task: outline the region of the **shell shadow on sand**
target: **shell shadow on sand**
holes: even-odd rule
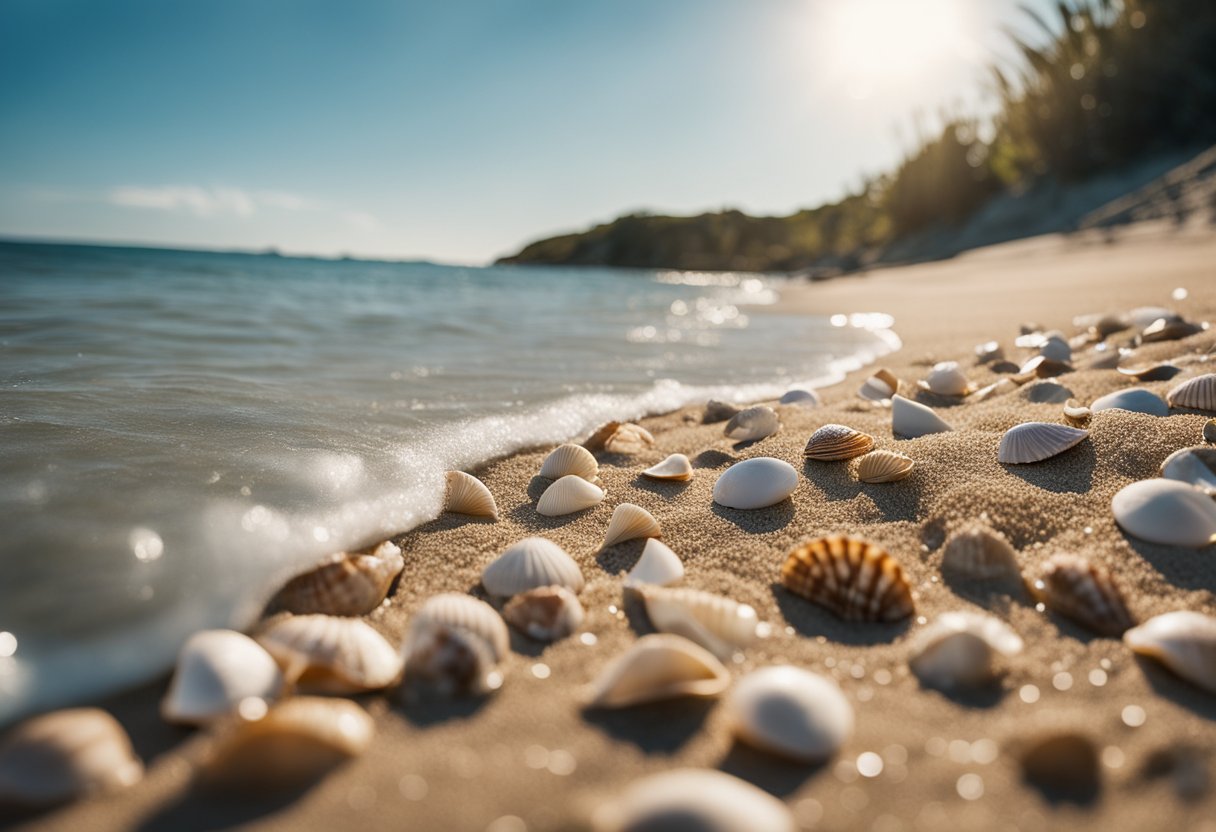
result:
[[[753,748],[736,740],[718,765],[718,769],[748,782],[776,796],[784,798],[799,790],[805,782],[827,768],[827,763],[802,763],[785,759]]]
[[[837,643],[861,646],[890,643],[909,629],[912,616],[897,622],[868,622],[844,621],[825,609],[791,592],[782,583],[774,582],[771,586],[774,599],[786,622],[802,636],[814,638],[820,636]]]
[[[691,459],[690,461],[694,469],[711,469],[725,467],[735,462],[737,458],[718,450],[710,449],[701,452]]]
[[[596,561],[607,574],[616,575],[630,570],[639,559],[646,544],[648,538],[642,538],[623,541],[599,550],[595,556]]]
[[[1216,593],[1216,575],[1213,570],[1196,568],[1196,557],[1216,557],[1216,546],[1210,545],[1199,550],[1146,542],[1124,534],[1124,538],[1139,557],[1159,572],[1163,579],[1175,587],[1187,590],[1203,590]]]
[[[729,508],[713,502],[711,509],[714,514],[726,520],[746,532],[756,534],[776,531],[786,527],[791,523],[795,515],[794,503],[789,497],[774,505],[760,509],[748,510]]]
[[[1156,694],[1187,709],[1193,713],[1211,722],[1216,722],[1216,698],[1195,685],[1177,676],[1153,659],[1137,655],[1135,659],[1147,682]]]
[[[717,704],[716,700],[683,697],[676,699],[636,705],[620,709],[586,708],[581,712],[585,721],[614,739],[631,743],[647,754],[674,754],[699,732],[710,712]]]
[[[681,496],[691,483],[691,480],[657,480],[639,474],[631,484],[638,489],[658,495],[668,502],[673,502]]]
[[[304,797],[312,788],[324,779],[325,775],[320,775],[315,781],[293,789],[277,791],[272,794],[254,794],[238,797],[225,795],[221,797],[204,790],[193,788],[181,795],[179,799],[161,807],[142,821],[136,828],[140,832],[170,829],[186,832],[209,832],[241,826],[272,816]]]
[[[1096,456],[1092,443],[1085,441],[1052,458],[1038,462],[1023,464],[1001,464],[1005,471],[1042,490],[1057,493],[1087,493],[1092,487]]]
[[[922,489],[916,472],[906,479],[890,483],[864,483],[854,478],[848,463],[838,462],[826,463],[807,459],[803,466],[803,473],[811,488],[819,491],[830,501],[849,501],[861,496],[868,498],[882,514],[885,521],[915,521],[919,517]]]

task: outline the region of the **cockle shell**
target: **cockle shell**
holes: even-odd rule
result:
[[[728,420],[739,412],[740,408],[733,404],[712,399],[707,402],[703,416],[702,422],[706,424],[719,422]]]
[[[556,480],[569,475],[577,476],[593,483],[598,479],[598,463],[593,454],[582,446],[567,443],[559,446],[549,453],[543,462],[538,476]]]
[[[1039,347],[1039,354],[1051,360],[1055,361],[1066,362],[1071,360],[1072,356],[1072,348],[1066,340],[1057,335],[1053,335],[1045,339],[1045,340]]]
[[[1089,407],[1092,413],[1110,409],[1117,409],[1157,416],[1169,416],[1169,408],[1165,401],[1155,394],[1145,388],[1126,388],[1103,396],[1093,401]]]
[[[1184,482],[1197,488],[1211,496],[1216,497],[1216,448],[1199,446],[1177,450],[1164,460],[1160,469],[1160,476],[1164,478]]]
[[[1070,555],[1056,555],[1047,561],[1033,587],[1035,594],[1051,609],[1100,635],[1117,637],[1135,624],[1135,619],[1129,610],[1119,586],[1109,571],[1082,558]]]
[[[920,633],[912,649],[909,667],[924,684],[942,690],[979,686],[986,684],[994,678],[993,658],[997,654],[1008,657],[1019,654],[1023,648],[1023,641],[1008,625],[990,615],[959,611],[940,614],[930,626]]]
[[[609,453],[628,455],[636,454],[655,446],[655,439],[649,431],[638,425],[630,423],[621,424],[604,442],[603,449]]]
[[[1063,414],[1066,421],[1073,427],[1080,427],[1088,424],[1092,417],[1092,413],[1089,407],[1082,405],[1075,399],[1069,399],[1066,403],[1063,409]]]
[[[682,563],[676,553],[658,539],[649,538],[638,561],[625,578],[625,587],[635,587],[645,584],[664,586],[677,582],[685,575]]]
[[[318,613],[333,615],[358,616],[371,612],[383,602],[393,582],[405,567],[401,549],[389,541],[381,544],[371,553],[338,553],[311,570],[293,578],[281,588],[270,604],[270,608],[299,614]]]
[[[691,479],[693,471],[691,463],[685,454],[673,454],[654,466],[643,471],[642,475],[655,480],[678,481],[686,481]]]
[[[588,706],[594,708],[617,708],[686,696],[713,697],[723,692],[730,683],[729,672],[712,654],[687,639],[672,634],[651,634],[642,637],[628,650],[607,665],[591,686]]]
[[[910,475],[915,465],[914,461],[909,457],[895,452],[883,450],[877,450],[869,453],[859,459],[857,472],[860,481],[870,483],[887,483],[902,480]]]
[[[772,408],[765,406],[754,406],[741,411],[733,416],[727,423],[724,432],[727,437],[737,441],[756,441],[776,433],[780,427],[780,422],[777,414]]]
[[[502,661],[509,653],[509,635],[503,619],[493,607],[481,600],[462,593],[441,593],[430,598],[420,607],[411,620],[403,644],[403,653],[408,657],[414,643],[424,636],[426,631],[437,628],[445,628],[462,630],[484,642],[488,648],[491,658],[496,662]]]
[[[889,370],[885,368],[880,368],[864,382],[858,393],[860,397],[869,401],[883,401],[892,399],[898,391],[900,386],[899,379]]]
[[[911,439],[931,434],[952,431],[953,427],[940,418],[932,409],[924,405],[897,395],[892,400],[892,429],[895,436]]]
[[[52,712],[29,719],[7,733],[0,743],[0,803],[9,802],[27,806],[48,806],[94,795],[118,791],[130,787],[141,780],[144,772],[143,765],[135,755],[126,732],[114,718],[104,711],[94,708],[80,708]]]
[[[1156,659],[1177,675],[1212,693],[1216,693],[1216,617],[1193,611],[1175,611],[1153,617],[1137,627],[1128,630],[1122,639],[1135,653]]]
[[[482,571],[482,583],[490,594],[499,597],[508,597],[537,587],[553,585],[564,586],[577,594],[584,588],[584,579],[578,564],[557,544],[541,537],[526,537],[508,547]]]
[[[755,609],[725,597],[689,588],[672,589],[643,584],[636,587],[642,598],[652,625],[659,631],[682,636],[698,644],[724,660],[753,643],[760,637],[760,626]]]
[[[1171,407],[1186,408],[1212,412],[1216,412],[1216,373],[1209,373],[1188,380],[1178,385],[1169,391],[1167,395],[1167,401]]]
[[[574,593],[562,586],[548,586],[533,589],[515,596],[505,605],[502,616],[507,622],[526,635],[539,641],[550,642],[569,636],[581,626],[585,616],[584,609]]]
[[[791,389],[781,396],[779,400],[779,404],[786,405],[792,405],[809,408],[818,406],[820,403],[820,397],[813,390],[799,389]]]
[[[1149,542],[1198,548],[1216,542],[1216,502],[1198,489],[1178,481],[1167,479],[1151,479],[1133,483],[1120,490],[1112,499],[1112,509],[1117,524],[1131,535]]]
[[[1002,438],[998,453],[998,461],[1007,464],[1024,464],[1041,461],[1057,455],[1073,447],[1088,437],[1089,431],[1058,424],[1041,422],[1030,422],[1015,426],[1006,432]]]
[[[362,619],[315,614],[285,617],[271,621],[255,638],[278,662],[288,683],[297,685],[301,691],[325,693],[353,693],[386,688],[400,678],[402,664],[398,651]]]
[[[744,780],[718,770],[680,769],[651,775],[633,783],[618,797],[604,801],[593,815],[592,832],[795,832],[797,826],[792,814],[783,802]]]
[[[1073,393],[1068,388],[1053,380],[1040,380],[1027,385],[1020,393],[1023,398],[1032,403],[1062,403],[1073,397]]]
[[[964,580],[997,581],[1010,586],[1021,586],[1022,580],[1016,552],[1003,535],[981,524],[973,524],[954,533],[946,540],[941,566],[942,572],[948,576],[955,576]]]
[[[739,739],[756,748],[804,763],[820,762],[834,755],[852,734],[854,725],[853,708],[836,683],[826,677],[788,664],[761,668],[742,677],[724,701],[723,707],[728,725]]]
[[[167,694],[161,705],[161,714],[167,721],[188,724],[205,724],[217,718],[230,715],[245,698],[254,697],[269,701],[277,698],[283,687],[283,676],[274,658],[259,644],[244,634],[230,630],[209,630],[196,633],[188,639],[180,651],[175,672]]]
[[[475,516],[484,516],[497,519],[498,513],[494,498],[486,485],[473,476],[461,471],[449,471],[446,475],[447,489],[445,499],[445,511]]]
[[[873,449],[875,441],[872,436],[844,425],[834,424],[826,424],[815,431],[809,439],[804,449],[804,458],[822,461],[842,461],[863,455]]]
[[[976,386],[967,379],[966,375],[957,362],[953,361],[936,363],[926,378],[917,383],[923,389],[938,395],[947,396],[964,396],[974,391]]]
[[[1126,376],[1133,377],[1141,381],[1157,381],[1168,380],[1183,372],[1181,368],[1169,363],[1160,363],[1156,364],[1134,367],[1116,367],[1117,371]]]
[[[551,483],[542,494],[537,503],[536,510],[539,514],[552,517],[565,515],[586,509],[598,504],[604,499],[605,493],[600,487],[578,476],[566,475]]]
[[[713,490],[713,500],[720,505],[731,508],[749,510],[762,508],[773,505],[789,497],[798,486],[798,475],[793,467],[783,461],[768,457],[758,457],[736,463],[727,469],[718,477]]]
[[[620,542],[638,538],[653,538],[662,536],[659,523],[650,512],[640,506],[629,503],[622,503],[616,507],[611,519],[601,548],[606,548]]]
[[[915,609],[909,583],[900,564],[884,549],[865,540],[840,536],[829,536],[812,540],[794,549],[787,558],[782,569],[782,582],[792,592],[828,609],[842,619],[854,621],[896,621],[910,616]]]
[[[981,364],[986,364],[995,361],[1003,359],[1005,355],[1003,348],[999,342],[995,341],[988,341],[976,346],[974,350],[977,362]]]

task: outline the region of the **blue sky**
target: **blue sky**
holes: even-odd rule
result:
[[[99,240],[223,248],[277,247],[289,252],[423,258],[481,263],[541,236],[586,226],[638,208],[683,214],[734,206],[755,213],[784,213],[837,198],[869,174],[891,166],[911,141],[914,114],[954,105],[978,107],[984,63],[1006,47],[1001,25],[1026,25],[1013,0],[510,0],[419,2],[155,1],[3,0],[0,17],[0,236]]]

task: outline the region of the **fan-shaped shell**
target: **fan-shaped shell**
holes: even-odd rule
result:
[[[721,474],[714,485],[713,494],[714,502],[730,508],[750,510],[763,508],[778,503],[790,496],[798,485],[798,475],[794,468],[783,461],[768,457],[758,457],[736,463]]]
[[[724,432],[727,437],[737,441],[756,441],[776,433],[780,427],[780,422],[777,414],[772,408],[765,406],[754,406],[741,411],[735,415],[728,421]]]
[[[975,385],[969,382],[966,375],[957,362],[953,361],[946,361],[935,364],[928,376],[917,384],[923,389],[942,396],[963,396],[974,391]]]
[[[318,613],[333,615],[358,616],[371,612],[383,602],[393,582],[403,569],[404,561],[400,548],[390,542],[384,542],[371,553],[338,553],[311,570],[295,577],[286,583],[271,603],[271,608],[299,614]]]
[[[536,510],[539,514],[546,516],[560,516],[583,510],[596,505],[604,499],[605,493],[600,487],[578,476],[566,475],[551,483],[542,494],[537,503]]]
[[[1168,380],[1183,372],[1181,368],[1169,363],[1160,363],[1156,364],[1133,367],[1116,367],[1117,371],[1123,375],[1135,378],[1141,381],[1159,381]]]
[[[827,424],[814,431],[804,449],[804,457],[820,461],[842,461],[863,455],[873,449],[875,441],[872,436],[844,425],[834,424]]]
[[[1171,389],[1167,395],[1167,401],[1171,407],[1188,408],[1212,412],[1216,412],[1216,374],[1210,373],[1187,380]]]
[[[791,389],[781,396],[779,400],[779,404],[786,405],[792,405],[809,408],[818,406],[820,403],[820,397],[813,390],[799,389]]]
[[[739,650],[752,644],[759,638],[760,626],[756,612],[751,606],[738,603],[729,598],[690,588],[671,589],[650,585],[637,586],[652,625],[659,631],[682,636],[698,644],[716,655],[719,659],[726,660]]]
[[[1216,496],[1216,448],[1200,446],[1178,450],[1165,459],[1161,466],[1160,476],[1164,478],[1184,482],[1193,486],[1212,496]]]
[[[672,634],[650,634],[642,637],[627,651],[608,664],[590,687],[589,707],[616,708],[686,696],[713,697],[724,691],[730,682],[729,673],[712,654],[687,639]]]
[[[857,621],[896,621],[910,616],[914,610],[911,588],[900,564],[883,548],[864,540],[839,536],[829,536],[812,540],[794,549],[788,556],[782,569],[782,582],[792,592],[828,609],[842,619]]]
[[[539,472],[539,476],[555,480],[571,475],[594,483],[598,477],[598,463],[593,454],[582,446],[568,443],[559,446],[549,453],[543,462]]]
[[[889,370],[885,368],[880,368],[864,382],[858,393],[860,397],[869,401],[879,402],[889,400],[896,395],[900,386],[899,379]]]
[[[610,521],[602,548],[606,548],[620,542],[637,538],[650,538],[661,537],[661,528],[657,520],[645,509],[632,503],[622,503],[616,507]]]
[[[1216,617],[1193,611],[1175,611],[1156,616],[1124,633],[1123,641],[1136,653],[1154,658],[1180,677],[1189,681],[1212,693],[1216,693]]]
[[[1191,547],[1201,547],[1216,541],[1216,502],[1194,487],[1170,479],[1151,479],[1133,483],[1120,490],[1112,500],[1112,509],[1117,524],[1131,535],[1150,542]]]
[[[1045,564],[1040,577],[1034,584],[1035,593],[1048,607],[1100,635],[1117,637],[1136,623],[1128,608],[1120,588],[1110,573],[1102,567],[1093,565],[1083,558],[1069,555],[1055,555]]]
[[[1071,360],[1072,356],[1072,348],[1066,340],[1058,335],[1051,335],[1039,346],[1039,354],[1051,360],[1055,361],[1066,362]]]
[[[628,455],[637,454],[655,445],[655,439],[649,431],[638,425],[630,423],[626,423],[619,426],[604,442],[603,449],[609,453]]]
[[[973,524],[954,533],[946,540],[941,567],[943,574],[965,580],[996,581],[1012,586],[1021,586],[1021,573],[1016,553],[1005,537],[999,533],[981,524]]]
[[[658,539],[649,538],[639,559],[626,578],[625,585],[629,587],[645,584],[664,586],[677,582],[685,575],[682,563],[676,553]]]
[[[441,593],[430,598],[422,605],[412,618],[403,643],[403,652],[408,656],[414,642],[422,638],[427,630],[438,628],[446,628],[463,630],[485,642],[495,663],[503,660],[509,652],[509,635],[504,621],[495,609],[482,600],[460,593]]]
[[[897,395],[892,400],[892,429],[895,436],[911,439],[931,434],[952,431],[953,427],[944,421],[929,407]]]
[[[857,472],[859,480],[869,483],[885,483],[898,481],[907,477],[911,474],[915,464],[911,458],[899,453],[883,450],[875,450],[865,455],[859,460]]]
[[[756,748],[801,762],[811,763],[824,760],[836,753],[851,736],[854,725],[853,708],[836,683],[827,677],[788,665],[761,668],[742,677],[727,697],[723,705],[728,725],[739,739]]]
[[[707,402],[703,416],[702,422],[706,424],[727,421],[739,412],[740,408],[733,404],[712,399]]]
[[[229,630],[210,630],[196,633],[188,639],[180,651],[175,672],[166,696],[161,705],[161,715],[170,722],[190,724],[204,724],[217,718],[231,714],[244,699],[254,697],[264,700],[274,700],[283,688],[283,677],[275,660],[264,648],[244,634]]]
[[[1169,416],[1169,408],[1165,401],[1155,394],[1145,388],[1126,388],[1103,396],[1093,401],[1090,405],[1091,412],[1097,412],[1110,409],[1117,409],[1157,416]]]
[[[584,609],[575,594],[564,587],[547,585],[517,595],[506,604],[503,610],[503,618],[518,630],[536,640],[550,642],[569,636],[581,626],[585,616]]]
[[[652,479],[674,481],[686,481],[691,479],[693,471],[691,463],[685,454],[673,454],[654,466],[643,471],[643,475]]]
[[[1033,403],[1062,403],[1073,397],[1072,391],[1055,380],[1040,380],[1027,385],[1019,394],[1026,400]]]
[[[1092,417],[1092,413],[1089,407],[1082,405],[1075,399],[1069,399],[1066,403],[1063,409],[1063,414],[1066,421],[1073,427],[1081,427],[1089,423]]]
[[[986,364],[995,361],[1002,360],[1005,356],[1003,348],[999,342],[994,340],[979,344],[975,348],[976,361],[981,364]]]
[[[797,827],[790,811],[784,803],[748,782],[718,770],[679,769],[650,775],[633,783],[618,797],[605,801],[596,811],[593,818],[593,832],[794,832]]]
[[[1088,431],[1058,424],[1041,422],[1030,422],[1015,426],[1006,432],[1002,438],[998,454],[998,461],[1007,464],[1023,464],[1041,461],[1055,456],[1076,445],[1089,436]]]
[[[921,632],[912,649],[909,666],[919,679],[928,686],[945,690],[985,685],[995,677],[993,661],[995,655],[1014,656],[1023,650],[1023,641],[1007,624],[989,615],[967,612],[955,611],[940,614],[929,627]]]
[[[380,634],[361,619],[313,614],[286,617],[270,622],[255,638],[276,660],[283,669],[286,680],[297,685],[301,691],[331,693],[352,693],[385,688],[396,682],[400,676],[402,667],[399,653]]]
[[[446,475],[447,489],[445,499],[445,511],[475,516],[484,516],[497,519],[498,513],[494,498],[486,485],[473,476],[461,471],[449,471]]]
[[[496,559],[485,568],[482,575],[482,582],[489,594],[500,597],[507,597],[542,586],[557,585],[566,587],[577,594],[583,590],[584,579],[577,563],[557,544],[540,537],[527,537],[510,546]]]

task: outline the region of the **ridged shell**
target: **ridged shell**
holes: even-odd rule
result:
[[[925,379],[917,383],[920,387],[935,394],[945,396],[965,396],[975,390],[975,385],[970,382],[957,362],[950,361],[936,363]]]
[[[1110,409],[1117,409],[1157,416],[1169,416],[1169,408],[1165,401],[1155,394],[1145,388],[1126,388],[1103,396],[1093,401],[1089,407],[1092,413]]]
[[[879,402],[892,399],[898,392],[900,385],[899,379],[889,370],[885,368],[880,368],[864,382],[858,392],[859,396],[865,400]]]
[[[727,423],[724,432],[728,438],[738,441],[756,441],[767,437],[777,432],[780,428],[780,422],[777,414],[772,408],[765,406],[754,406],[741,411],[733,416]]]
[[[500,597],[508,597],[537,587],[555,585],[564,586],[577,594],[584,588],[584,579],[578,564],[557,544],[540,537],[527,537],[510,546],[485,568],[482,574],[482,582],[489,594]]]
[[[639,559],[625,579],[625,586],[630,587],[646,584],[665,586],[676,582],[684,577],[684,569],[682,563],[676,553],[661,541],[651,537],[647,542]]]
[[[383,602],[393,582],[403,569],[404,561],[400,548],[390,542],[384,542],[371,553],[338,553],[315,568],[288,581],[271,602],[271,608],[299,614],[318,613],[333,615],[358,616],[371,612]]]
[[[576,596],[563,586],[539,587],[517,595],[503,608],[503,618],[518,630],[528,636],[539,641],[550,642],[569,636],[581,626],[585,616],[584,609]]]
[[[1092,412],[1089,407],[1082,405],[1075,399],[1069,399],[1066,403],[1063,409],[1063,414],[1066,421],[1073,427],[1081,427],[1089,423],[1092,416]]]
[[[892,429],[895,436],[911,439],[931,434],[952,431],[953,427],[944,421],[929,407],[897,395],[892,400]]]
[[[688,588],[671,589],[650,585],[637,586],[652,625],[659,631],[682,636],[698,644],[724,660],[753,643],[760,637],[760,624],[755,610],[749,605],[741,604],[723,596]]]
[[[1123,375],[1135,378],[1141,381],[1159,381],[1168,380],[1183,372],[1181,368],[1169,363],[1161,363],[1150,365],[1131,367],[1116,367],[1117,371]]]
[[[460,593],[443,593],[430,597],[412,617],[403,644],[403,652],[408,655],[413,642],[422,637],[426,630],[441,627],[463,630],[485,642],[494,661],[502,661],[509,653],[509,635],[503,619],[494,608],[482,600]]]
[[[385,688],[397,681],[401,673],[402,665],[398,651],[362,619],[313,614],[285,617],[271,622],[256,636],[256,640],[272,655],[283,669],[286,680],[297,685],[301,691],[327,693],[354,693]]]
[[[161,704],[161,716],[172,723],[204,724],[220,717],[231,715],[243,699],[254,697],[269,701],[278,697],[283,687],[283,677],[275,660],[262,646],[242,633],[229,630],[210,630],[196,633],[187,640],[179,653],[176,669],[167,693]]]
[[[851,459],[869,452],[874,447],[875,441],[872,436],[844,425],[834,424],[826,424],[815,431],[809,439],[804,449],[804,458],[822,461],[839,461]]]
[[[1164,460],[1160,469],[1160,477],[1186,483],[1203,491],[1210,496],[1216,496],[1216,448],[1198,446],[1177,450]]]
[[[1022,653],[1023,641],[1007,624],[989,615],[958,611],[940,614],[930,626],[921,632],[913,645],[908,667],[926,685],[943,691],[985,685],[995,677],[993,662],[995,655],[1010,657]]]
[[[475,516],[484,516],[498,519],[497,507],[493,497],[487,486],[472,475],[459,471],[449,471],[446,475],[447,488],[445,499],[445,511]]]
[[[779,404],[790,406],[795,406],[811,408],[819,406],[820,402],[820,397],[813,390],[799,389],[791,389],[781,396],[779,400]]]
[[[860,481],[870,483],[887,483],[902,480],[911,474],[915,464],[911,458],[899,453],[883,450],[876,450],[865,455],[859,460],[857,472]]]
[[[739,412],[740,408],[733,404],[716,400],[709,400],[706,405],[702,420],[704,424],[714,423],[728,420]]]
[[[762,508],[773,505],[789,497],[798,486],[798,475],[794,468],[783,461],[768,457],[759,457],[735,463],[718,477],[713,490],[713,501],[729,508],[749,510]]]
[[[48,806],[94,795],[118,791],[130,787],[141,780],[144,772],[143,765],[135,755],[126,732],[112,716],[96,707],[56,711],[29,719],[7,733],[0,745],[0,803],[9,802],[27,806]]]
[[[604,450],[609,453],[628,455],[637,454],[655,445],[655,439],[649,431],[638,425],[630,423],[621,424],[604,442]]]
[[[642,475],[655,480],[676,481],[686,481],[691,479],[693,471],[691,463],[685,454],[673,454],[654,466],[643,471]]]
[[[1169,479],[1151,479],[1133,483],[1120,490],[1112,499],[1112,510],[1117,524],[1131,535],[1149,542],[1198,548],[1216,541],[1216,502],[1194,487]]]
[[[1007,431],[1002,438],[998,453],[998,461],[1007,464],[1024,464],[1041,461],[1057,455],[1073,447],[1089,436],[1088,431],[1058,424],[1041,422],[1030,422],[1015,426]]]
[[[1062,403],[1073,397],[1072,391],[1054,380],[1040,380],[1029,384],[1021,390],[1020,395],[1026,400],[1033,403]]]
[[[1068,555],[1055,555],[1045,564],[1039,577],[1034,584],[1035,594],[1051,609],[1100,635],[1117,637],[1136,623],[1128,608],[1120,588],[1108,571],[1079,557]]]
[[[1154,658],[1180,677],[1212,693],[1216,693],[1216,617],[1192,611],[1175,611],[1156,616],[1125,633],[1122,640],[1136,653]]]
[[[620,796],[607,799],[594,813],[592,826],[593,832],[795,832],[797,827],[790,811],[783,802],[744,780],[718,770],[680,769],[650,775],[632,783]]]
[[[1003,535],[981,524],[973,524],[954,533],[946,540],[941,566],[942,572],[948,576],[956,576],[964,580],[995,581],[1012,586],[1020,586],[1022,580],[1016,552]]]
[[[1024,779],[1041,790],[1053,795],[1075,794],[1082,800],[1088,800],[1099,787],[1101,775],[1098,750],[1094,742],[1085,735],[1072,732],[1061,732],[1033,738],[1019,756]]]
[[[1072,357],[1072,349],[1068,342],[1056,334],[1047,338],[1039,347],[1039,354],[1051,360],[1065,362],[1070,361]]]
[[[1209,373],[1186,381],[1171,389],[1167,395],[1167,401],[1171,407],[1188,408],[1212,412],[1216,412],[1216,374]]]
[[[620,708],[644,703],[688,696],[713,697],[723,692],[730,683],[729,673],[712,654],[687,639],[672,634],[651,634],[642,637],[627,651],[610,662],[592,684],[588,704],[594,708]]]
[[[1000,343],[996,341],[988,341],[976,346],[974,350],[977,362],[981,364],[986,364],[995,361],[1002,360],[1005,356],[1004,350]]]
[[[420,688],[443,697],[454,696],[479,696],[496,690],[502,686],[503,678],[489,643],[470,630],[446,624],[437,623],[412,630],[403,648],[406,689],[411,694]]]
[[[539,514],[552,517],[561,516],[586,509],[598,504],[604,499],[605,493],[600,487],[578,476],[566,475],[551,483],[542,494],[537,503],[536,510]]]
[[[598,477],[598,463],[593,454],[582,446],[568,443],[559,446],[547,455],[541,466],[539,476],[555,480],[572,475],[594,483]]]
[[[761,668],[739,679],[723,704],[726,721],[735,736],[753,747],[804,763],[820,762],[834,755],[852,735],[854,724],[853,708],[837,684],[826,677],[788,664]]]
[[[782,567],[782,582],[792,592],[826,608],[844,620],[859,621],[897,621],[909,616],[915,611],[910,586],[901,566],[886,550],[865,540],[840,536],[830,536],[812,540],[792,550]]]
[[[615,508],[606,533],[602,548],[606,548],[620,542],[638,538],[653,538],[662,536],[659,522],[645,509],[632,503],[622,503]]]

